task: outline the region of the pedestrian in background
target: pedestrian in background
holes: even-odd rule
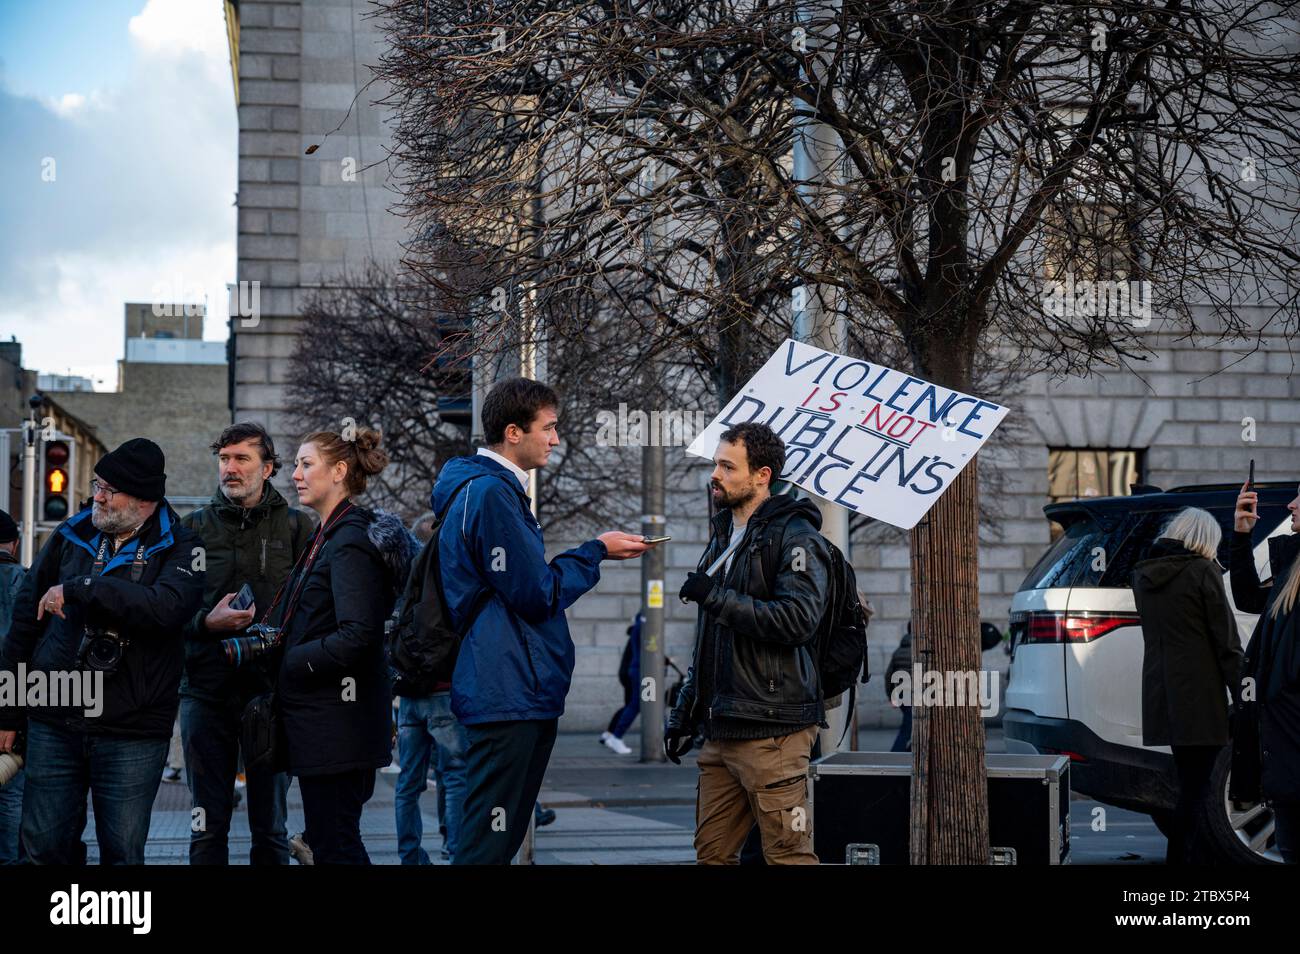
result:
[[[895,673],[905,673],[907,677],[906,683],[910,690],[903,695],[899,707],[902,717],[899,729],[889,751],[896,752],[906,752],[911,750],[912,714],[910,683],[912,676],[912,641],[911,624],[909,620],[898,646],[892,655],[885,675],[885,692],[892,702],[896,684]]]
[[[451,682],[437,682],[427,691],[423,687],[405,686],[400,681],[393,687],[399,698],[398,735],[398,759],[400,770],[395,793],[395,816],[399,855],[403,865],[426,865],[432,862],[422,845],[423,821],[419,805],[420,796],[426,791],[430,764],[435,766],[439,825],[443,833],[442,857],[449,860],[454,857],[458,842],[466,783],[465,755],[468,748],[468,737],[451,710]],[[418,518],[412,529],[417,540],[424,545],[430,545],[432,534],[430,527],[435,515],[430,513]]]
[[[0,511],[0,652],[11,621],[14,603],[25,574],[18,558],[19,534],[17,524],[7,512]],[[19,863],[23,857],[20,835],[20,828],[25,776],[25,770],[20,769],[6,785],[0,786],[0,865]]]
[[[639,714],[640,704],[638,689],[640,680],[639,661],[640,638],[644,621],[644,614],[639,611],[627,631],[628,638],[625,644],[619,666],[618,678],[623,690],[623,705],[612,716],[607,730],[601,734],[600,742],[616,753],[622,755],[630,754],[632,750],[623,741],[623,737]]]
[[[286,586],[282,612],[271,619],[281,627],[284,655],[278,678],[278,694],[287,744],[289,773],[298,778],[306,825],[304,837],[317,865],[370,863],[360,833],[361,812],[374,791],[376,770],[390,763],[392,695],[383,648],[384,629],[419,546],[396,516],[359,507],[352,498],[365,492],[368,479],[380,473],[389,461],[376,431],[359,427],[351,440],[328,430],[307,435],[298,450],[293,479],[300,501],[315,510],[322,523]]]
[[[1189,507],[1177,513],[1132,572],[1132,586],[1143,632],[1142,706],[1143,744],[1149,746],[1170,745],[1179,779],[1178,801],[1165,859],[1170,865],[1206,862],[1203,846],[1208,842],[1207,826],[1211,779],[1217,759],[1229,740],[1228,696],[1238,690],[1242,657],[1239,635],[1223,584],[1223,570],[1215,559],[1223,533],[1216,519],[1207,511]]]
[[[1257,792],[1269,800],[1274,813],[1276,846],[1286,864],[1300,864],[1300,632],[1300,607],[1300,558],[1300,492],[1287,506],[1291,516],[1290,533],[1269,538],[1270,581],[1260,583],[1250,538],[1258,518],[1258,495],[1244,486],[1236,504],[1230,562],[1232,595],[1239,610],[1261,614],[1247,647],[1243,671],[1253,687],[1253,701],[1243,700],[1232,769],[1233,788],[1244,795]]]

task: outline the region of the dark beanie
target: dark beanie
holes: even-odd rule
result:
[[[17,524],[7,512],[0,510],[0,544],[6,544],[17,540],[19,536]]]
[[[99,459],[94,469],[95,473],[109,483],[113,488],[145,501],[161,501],[165,495],[165,459],[162,450],[156,443],[144,438],[136,438],[127,441],[111,452]]]

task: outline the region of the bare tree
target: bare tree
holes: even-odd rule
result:
[[[380,5],[390,45],[377,72],[391,86],[404,213],[482,254],[493,276],[461,291],[476,329],[493,327],[493,289],[509,286],[508,310],[527,318],[518,328],[560,352],[604,321],[623,328],[622,357],[608,371],[654,366],[682,385],[712,385],[724,400],[791,327],[787,302],[795,288],[813,289],[845,324],[850,350],[864,357],[904,354],[916,375],[970,393],[984,374],[1078,373],[1141,362],[1154,328],[1249,340],[1271,326],[1295,331],[1300,89],[1293,32],[1295,2],[939,2],[613,0],[479,3],[444,0],[390,0]],[[932,670],[978,670],[977,467],[965,467],[912,535],[914,653]],[[966,705],[917,714],[912,857],[918,863],[985,863],[988,851],[983,732],[977,709]],[[812,124],[834,145],[825,177],[798,179],[790,158],[796,135]],[[439,250],[418,239],[409,249],[413,269],[437,271]],[[600,303],[580,321],[565,303],[583,295]],[[618,295],[630,286],[647,306],[623,309]]]

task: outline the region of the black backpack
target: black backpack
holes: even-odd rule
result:
[[[827,608],[820,622],[816,639],[818,668],[823,698],[832,698],[848,690],[855,690],[858,679],[865,684],[870,678],[866,640],[867,618],[859,599],[854,569],[837,546],[828,539],[827,543],[831,558],[829,599]],[[773,585],[780,568],[786,519],[770,528],[761,553],[761,562],[765,580]],[[852,707],[854,692],[849,700]]]
[[[464,630],[456,630],[452,625],[442,585],[438,551],[439,534],[456,495],[479,474],[462,482],[453,492],[442,516],[436,516],[431,525],[432,535],[419,554],[408,576],[397,615],[386,638],[386,649],[395,695],[414,697],[429,695],[438,683],[450,683],[464,634],[490,598],[491,590],[487,589],[468,615]]]

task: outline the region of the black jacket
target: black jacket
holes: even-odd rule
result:
[[[821,514],[813,502],[779,494],[764,502],[751,517],[742,541],[723,580],[699,609],[695,652],[669,725],[693,728],[705,719],[710,738],[757,737],[740,726],[771,727],[773,735],[824,722],[824,709],[813,643],[829,597],[830,554],[826,540],[820,534]],[[702,571],[712,564],[730,543],[732,513],[726,509],[713,517],[711,539],[698,566]],[[761,554],[768,539],[778,533],[781,522],[786,527],[781,535],[780,569],[774,581],[764,581]],[[697,671],[703,665],[711,670],[705,674]]]
[[[209,504],[182,518],[181,524],[199,536],[205,551],[206,579],[202,604],[185,627],[185,666],[180,695],[216,702],[238,698],[244,700],[273,688],[278,654],[266,655],[236,670],[228,662],[220,645],[221,640],[240,635],[234,632],[209,633],[203,623],[206,616],[225,595],[236,592],[247,582],[254,593],[257,618],[260,622],[313,534],[313,523],[303,512],[290,508],[281,494],[267,481],[260,503],[249,509],[230,501],[218,487]]]
[[[26,663],[29,671],[79,671],[78,654],[86,626],[114,629],[129,641],[118,671],[104,678],[103,711],[96,717],[85,717],[83,708],[17,707],[0,708],[0,729],[19,729],[25,716],[87,734],[170,738],[177,709],[182,663],[182,629],[202,599],[204,573],[195,567],[199,539],[179,525],[176,514],[164,500],[136,537],[124,544],[97,578],[91,574],[101,540],[87,508],[59,525],[39,553],[19,591],[0,664],[11,673],[19,662]],[[66,620],[47,613],[37,621],[37,605],[48,589],[63,583]],[[144,544],[144,565],[138,582],[131,582],[132,568],[140,543]]]
[[[353,506],[329,527],[323,544],[302,585],[301,594],[284,631],[284,655],[278,678],[278,695],[288,743],[289,770],[292,775],[313,776],[389,765],[391,748],[391,688],[384,656],[384,629],[419,545],[395,516]],[[286,593],[293,592],[302,573],[301,568],[289,582]]]
[[[1231,554],[1231,583],[1234,601],[1241,611],[1261,614],[1246,650],[1243,676],[1254,679],[1255,703],[1243,700],[1234,741],[1233,766],[1233,790],[1248,799],[1254,788],[1252,775],[1257,778],[1263,794],[1269,798],[1300,799],[1300,608],[1300,604],[1275,619],[1270,618],[1271,609],[1300,551],[1300,533],[1268,539],[1272,579],[1266,583],[1259,582],[1252,551],[1250,533],[1234,533]]]
[[[1236,693],[1239,683],[1242,653],[1237,626],[1226,597],[1219,565],[1187,549],[1181,542],[1161,537],[1153,544],[1148,558],[1138,563],[1133,571],[1132,586],[1143,632],[1142,709],[1144,745],[1223,746],[1229,742],[1228,693]]]

